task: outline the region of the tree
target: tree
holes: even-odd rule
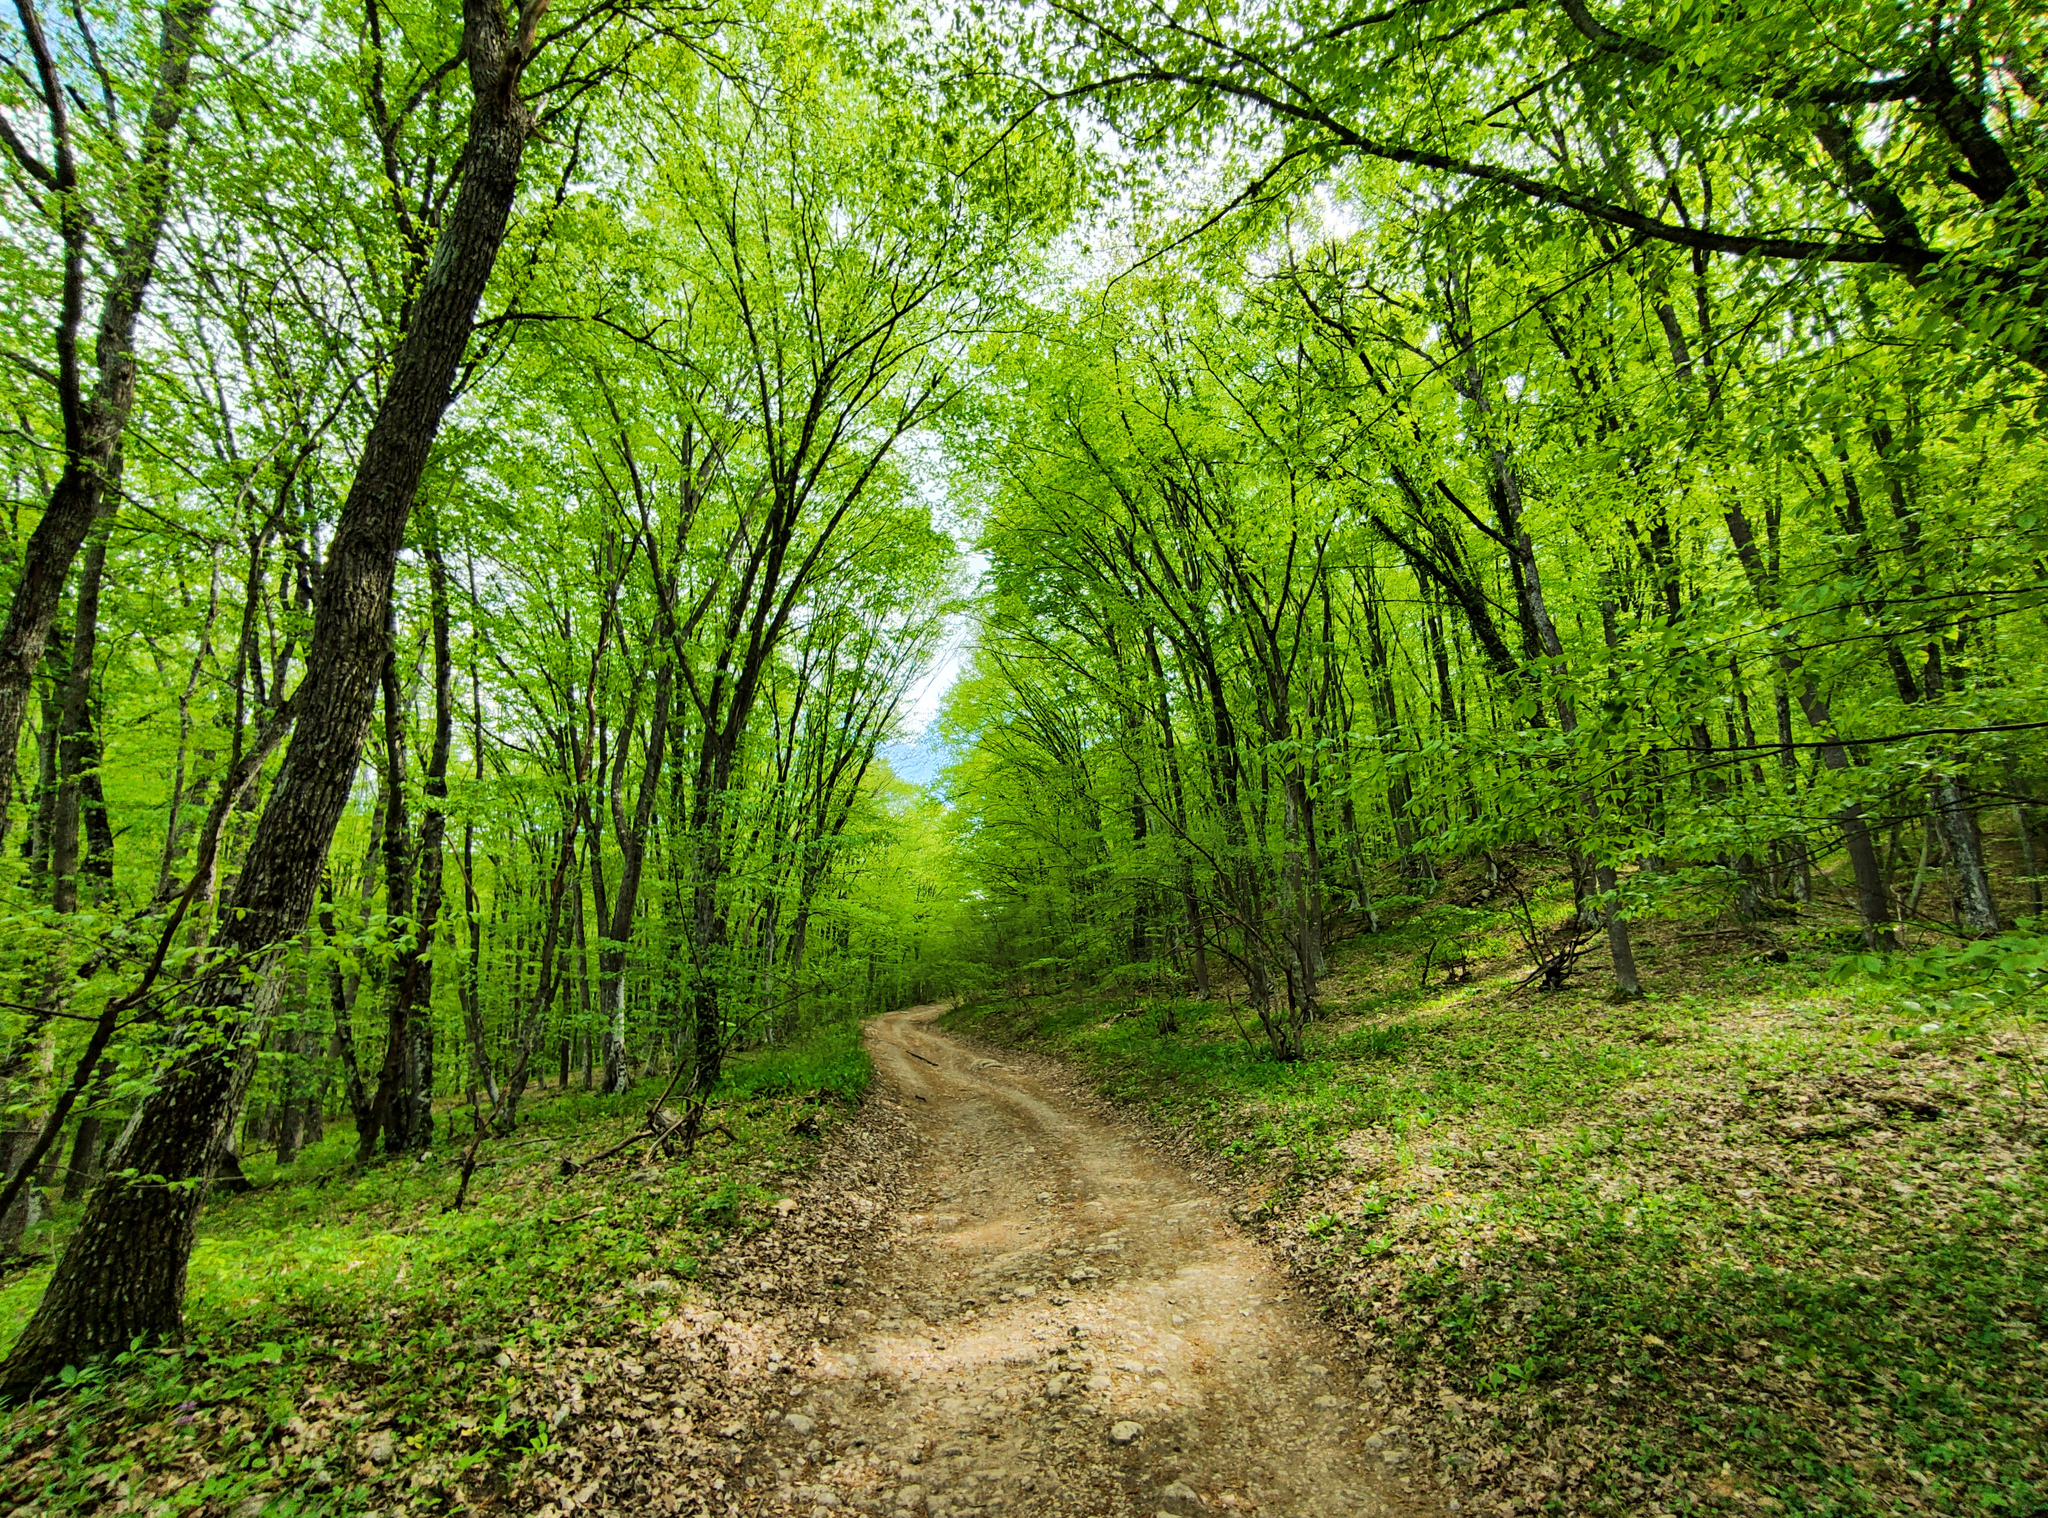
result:
[[[1625,10],[1609,19],[1581,0],[1531,10],[1470,4],[1245,6],[1191,12],[1146,1],[1118,6],[1062,0],[1037,23],[1045,58],[1072,60],[1046,79],[1052,100],[1099,99],[1147,144],[1221,127],[1264,157],[1239,199],[1260,199],[1299,174],[1353,155],[1416,171],[1425,182],[1475,187],[1490,207],[1517,200],[1688,252],[1778,261],[1796,270],[1818,264],[1887,271],[1923,291],[1948,318],[2038,368],[2048,367],[2036,266],[2044,251],[2043,160],[2028,121],[2040,102],[2041,17],[2022,6],[1874,4],[1825,14],[1789,4],[1744,14],[1738,27],[1707,5]]]
[[[54,367],[9,354],[53,391],[61,426],[61,468],[23,555],[0,636],[0,752],[12,766],[30,692],[73,560],[118,485],[121,443],[137,391],[136,330],[177,186],[178,126],[188,103],[192,69],[212,8],[211,0],[173,0],[162,7],[147,103],[133,127],[121,118],[132,106],[121,97],[133,84],[108,72],[90,24],[81,15],[72,45],[86,55],[73,62],[54,49],[34,0],[21,0],[16,9],[41,114],[40,133],[20,130],[0,115],[0,139],[58,270],[49,341]],[[91,358],[97,377],[88,388],[79,349],[94,264],[107,262]],[[67,71],[90,77],[101,108],[87,108]]]
[[[293,698],[295,733],[227,908],[212,962],[183,999],[183,1050],[150,1093],[112,1159],[113,1171],[95,1187],[42,1301],[0,1374],[7,1395],[24,1396],[60,1369],[124,1348],[136,1338],[175,1333],[181,1318],[184,1276],[198,1210],[253,1071],[253,1053],[281,991],[282,949],[307,921],[330,840],[351,786],[385,647],[386,613],[402,534],[519,186],[520,165],[534,119],[519,82],[540,43],[538,3],[510,22],[486,0],[467,0],[462,41],[472,96],[462,184],[440,237],[348,496],[322,578],[305,678]]]

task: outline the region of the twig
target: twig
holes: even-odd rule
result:
[[[463,1157],[461,1175],[457,1193],[445,1213],[460,1213],[476,1168],[480,1146],[487,1130],[476,1092],[472,1091],[471,1096],[474,1131]]]
[[[936,1062],[931,1060],[906,1047],[904,1051],[913,1057],[935,1068],[941,1068]]]
[[[1224,998],[1224,1003],[1241,1035],[1245,1040],[1249,1049],[1256,1055],[1261,1052],[1258,1043],[1254,1040],[1238,1015],[1234,1000],[1226,994]]]

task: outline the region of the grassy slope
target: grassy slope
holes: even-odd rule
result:
[[[436,1513],[516,1495],[523,1466],[549,1447],[545,1409],[522,1400],[522,1369],[567,1346],[605,1343],[696,1274],[699,1260],[773,1204],[775,1182],[807,1164],[817,1145],[790,1130],[819,1094],[856,1101],[871,1074],[855,1026],[828,1029],[803,1046],[735,1059],[710,1117],[728,1130],[704,1140],[693,1159],[637,1174],[638,1150],[565,1183],[557,1174],[562,1155],[590,1156],[636,1130],[660,1082],[613,1099],[573,1092],[532,1101],[515,1137],[485,1142],[466,1211],[449,1216],[463,1145],[449,1141],[426,1158],[354,1169],[352,1130],[335,1131],[283,1173],[259,1161],[248,1166],[256,1191],[210,1202],[192,1263],[185,1345],[131,1355],[115,1376],[91,1379],[0,1422],[0,1509],[58,1514],[342,1514],[403,1508]],[[47,1264],[0,1289],[0,1342],[12,1342],[47,1279]],[[388,1433],[389,1459],[372,1466],[358,1456]],[[59,1244],[65,1216],[37,1244]],[[467,1115],[448,1123],[466,1140]]]
[[[954,1027],[1079,1059],[1106,1089],[1242,1163],[1255,1218],[1319,1284],[1370,1357],[1394,1367],[1393,1410],[1457,1483],[1496,1505],[1589,1512],[2048,1512],[2048,1359],[2040,1336],[2048,1295],[2048,1193],[2036,1144],[2047,1112],[2029,1103],[2041,1041],[2026,1008],[1903,1005],[1897,988],[1827,976],[1840,950],[1782,935],[1790,962],[1776,965],[1736,937],[1667,922],[1642,927],[1647,1002],[1608,1006],[1596,965],[1555,996],[1509,991],[1521,970],[1469,912],[1434,907],[1341,950],[1310,1060],[1282,1067],[1250,1048],[1224,1007],[1177,1003],[1179,1032],[1159,1032],[1159,1003],[1081,996],[989,999],[951,1013]],[[1481,962],[1473,985],[1420,990],[1417,976],[1430,943],[1461,931]]]

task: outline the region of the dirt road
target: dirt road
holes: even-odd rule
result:
[[[1256,1246],[1231,1234],[1222,1202],[1066,1092],[1043,1066],[989,1056],[932,1028],[937,1006],[900,1011],[869,1025],[884,1098],[899,1103],[922,1144],[897,1243],[849,1294],[837,1337],[806,1368],[776,1442],[773,1511],[808,1514],[846,1510],[945,1518],[1018,1514],[1110,1518],[1227,1513],[1286,1518],[1435,1514],[1446,1504],[1414,1477],[1402,1429],[1374,1426],[1369,1384],[1354,1384],[1329,1337]]]

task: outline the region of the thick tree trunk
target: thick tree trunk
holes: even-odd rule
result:
[[[530,3],[516,39],[492,0],[465,0],[464,50],[473,90],[462,183],[421,287],[340,519],[321,584],[305,677],[294,698],[297,728],[220,923],[213,960],[184,1001],[181,1037],[88,1202],[38,1307],[0,1372],[0,1395],[20,1400],[66,1365],[83,1365],[181,1329],[184,1279],[205,1184],[228,1143],[255,1064],[252,1053],[280,997],[282,952],[306,924],[329,844],[351,789],[374,699],[396,560],[407,520],[517,192],[520,162],[532,122],[516,86],[540,12]]]
[[[1929,786],[1933,818],[1945,844],[1954,872],[1958,912],[1967,931],[1980,936],[1993,936],[2002,929],[1981,848],[1962,783],[1952,776],[1944,776]]]

